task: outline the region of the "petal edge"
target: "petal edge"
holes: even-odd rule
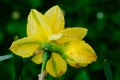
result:
[[[56,6],[54,6],[47,11],[44,15],[46,19],[46,20],[51,28],[54,34],[62,30],[63,28],[64,30],[65,19],[64,21],[64,16],[62,11],[57,4]]]
[[[24,58],[24,57],[28,57],[32,55],[39,46],[39,42],[38,42],[33,39],[26,37],[24,38],[23,38],[13,42],[10,48],[11,51],[15,54],[20,56]]]

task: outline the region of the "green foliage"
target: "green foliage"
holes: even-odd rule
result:
[[[105,58],[104,65],[104,72],[107,80],[113,80],[113,77],[111,68],[109,63]]]
[[[6,26],[6,31],[10,33],[9,34],[13,35],[12,34],[16,35],[14,34],[21,36],[21,37],[25,36],[26,28],[26,21],[22,20],[24,21],[13,21],[9,22]]]
[[[87,70],[81,70],[77,75],[75,79],[76,80],[90,80],[89,74],[88,74]]]
[[[11,54],[7,54],[9,55],[0,56],[0,61],[1,61],[12,58],[14,56]]]
[[[83,68],[79,69],[75,69],[68,66],[68,68],[67,72],[63,76],[59,78],[55,78],[55,79],[49,75],[46,78],[46,80],[106,80],[104,73],[104,59],[107,59],[110,63],[109,67],[110,66],[113,73],[113,80],[120,80],[120,75],[119,77],[120,71],[120,63],[119,65],[120,58],[119,53],[120,55],[120,49],[119,51],[120,45],[120,37],[119,39],[120,33],[120,13],[119,9],[120,5],[120,0],[93,0],[95,1],[89,0],[0,0],[0,6],[1,4],[0,11],[0,41],[0,56],[6,55],[8,54],[12,54],[9,50],[8,52],[9,47],[11,44],[13,40],[14,36],[18,36],[20,38],[26,36],[26,27],[27,17],[29,13],[30,9],[34,8],[40,11],[40,12],[44,12],[51,7],[55,5],[59,5],[64,12],[65,16],[66,26],[80,26],[88,28],[88,33],[85,39],[95,50],[97,55],[98,55],[98,61],[94,63],[83,69]],[[37,80],[37,74],[39,74],[41,69],[41,65],[34,64],[34,63],[29,60],[31,59],[25,59],[25,60],[19,57],[14,55],[12,58],[0,62],[0,80]]]
[[[0,31],[0,43],[3,41],[4,35],[3,36],[3,31]]]

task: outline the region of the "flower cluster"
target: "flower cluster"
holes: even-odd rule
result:
[[[40,64],[44,61],[43,54],[46,52],[50,54],[49,60],[48,58],[46,65],[46,68],[45,68],[48,73],[54,77],[58,77],[65,73],[67,69],[67,64],[71,65],[73,67],[77,68],[84,67],[93,62],[96,61],[97,57],[92,47],[87,43],[83,40],[83,39],[87,33],[87,29],[85,28],[78,27],[68,28],[64,28],[65,23],[63,14],[60,8],[56,5],[49,9],[44,15],[36,10],[35,9],[31,9],[31,10],[28,17],[27,30],[27,37],[13,41],[12,46],[11,44],[10,50],[15,54],[24,58],[32,56],[32,58],[31,60],[37,64]]]

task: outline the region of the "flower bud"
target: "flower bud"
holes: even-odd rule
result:
[[[96,61],[97,57],[93,49],[89,44],[84,41],[76,40],[72,41],[68,44],[67,50],[66,48],[64,55],[65,53],[66,57],[67,58],[65,58],[68,64],[72,66],[73,67],[77,68],[84,67],[91,63]]]

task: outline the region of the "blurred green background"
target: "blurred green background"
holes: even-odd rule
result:
[[[76,69],[69,66],[67,72],[62,77],[58,78],[52,78],[49,74],[46,78],[46,80],[106,80],[106,78],[104,72],[104,60],[107,59],[110,64],[112,71],[113,76],[113,80],[120,80],[120,28],[120,0],[0,0],[0,56],[7,55],[7,54],[11,54],[13,53],[9,51],[9,48],[13,40],[14,36],[18,36],[21,38],[25,36],[26,36],[26,29],[27,17],[30,11],[30,9],[34,8],[43,13],[49,9],[51,7],[58,4],[63,11],[65,15],[65,18],[66,24],[64,25],[70,27],[75,26],[79,27],[77,26],[88,28],[88,33],[84,40],[90,44],[95,50],[97,55],[98,55],[98,59],[96,63],[91,64],[87,67],[79,69]],[[19,56],[13,55],[13,57],[9,59],[2,61],[0,61],[0,80],[37,80],[37,74],[40,73],[41,67],[41,65],[37,65],[32,62],[28,59],[23,59]]]

